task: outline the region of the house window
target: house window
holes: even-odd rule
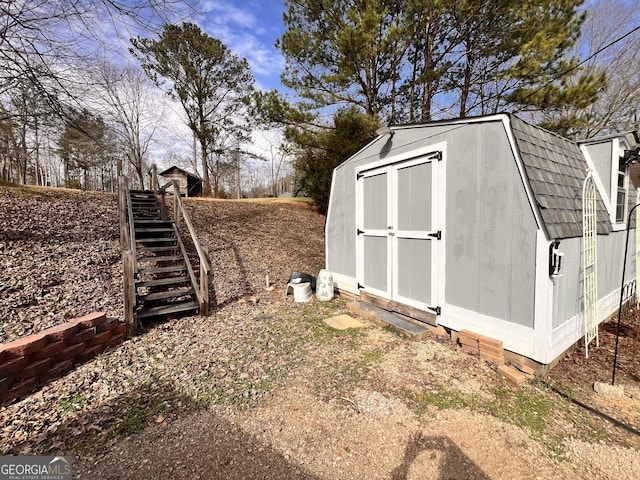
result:
[[[616,207],[616,223],[622,223],[625,221],[625,217],[627,200],[627,183],[626,179],[627,173],[627,165],[624,158],[620,156],[619,160],[617,176],[617,184]]]

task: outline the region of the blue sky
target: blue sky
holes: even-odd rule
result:
[[[284,8],[284,0],[206,0],[202,2],[203,10],[203,18],[198,21],[201,27],[210,35],[221,40],[236,54],[247,59],[256,78],[256,88],[269,90],[280,87],[280,75],[284,67],[284,58],[274,46],[275,42],[282,34],[284,30],[282,15]]]

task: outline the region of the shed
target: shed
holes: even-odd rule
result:
[[[202,196],[202,179],[196,175],[176,166],[172,166],[159,174],[164,180],[163,185],[173,180],[177,181],[180,188],[180,195],[190,197],[198,197]]]
[[[467,329],[502,341],[505,349],[548,365],[584,336],[582,265],[582,188],[589,169],[597,185],[595,220],[597,232],[598,323],[615,312],[619,300],[627,213],[636,201],[635,189],[629,181],[629,166],[622,160],[627,150],[638,147],[638,135],[622,134],[576,143],[509,114],[431,122],[427,124],[392,127],[391,133],[378,137],[334,170],[326,227],[326,266],[332,273],[337,288],[421,321],[457,330]],[[625,282],[635,283],[635,257],[629,256]],[[635,252],[635,235],[631,235],[630,251]]]

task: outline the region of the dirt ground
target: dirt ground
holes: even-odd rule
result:
[[[332,330],[322,320],[347,311],[345,300],[297,305],[284,296],[284,284],[292,270],[316,273],[323,265],[323,218],[306,205],[297,203],[208,201],[187,201],[188,208],[215,265],[211,292],[216,306],[209,318],[192,317],[146,326],[142,334],[78,367],[24,399],[0,409],[0,454],[73,454],[75,478],[98,479],[185,478],[452,479],[640,478],[640,437],[632,431],[640,427],[638,363],[640,356],[636,311],[624,318],[617,377],[625,392],[621,400],[594,394],[593,381],[610,381],[612,354],[612,323],[601,326],[599,349],[591,348],[588,361],[580,350],[568,355],[549,373],[518,388],[508,385],[490,363],[465,354],[447,338],[431,337],[417,343],[367,323],[363,329]],[[9,292],[12,304],[0,303],[1,328],[4,339],[41,329],[84,312],[82,302],[58,302],[71,295],[111,312],[119,312],[121,299],[112,292],[120,280],[117,249],[115,197],[101,196],[99,220],[92,221],[93,196],[63,196],[6,189],[0,192],[0,261],[5,273],[0,279],[0,292]],[[94,271],[85,290],[56,270],[56,259],[66,259],[73,272]],[[34,251],[44,279],[57,277],[62,283],[20,289],[34,283]],[[46,241],[58,231],[48,212],[79,219],[65,221],[65,239]],[[264,290],[267,273],[276,289]],[[569,401],[568,397],[591,407],[590,411]],[[631,428],[617,427],[605,414]],[[83,256],[74,252],[90,252],[91,264]]]

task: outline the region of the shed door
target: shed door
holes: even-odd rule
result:
[[[437,225],[443,218],[437,196],[440,171],[438,163],[439,156],[431,155],[413,160],[407,161],[360,173],[358,181],[359,217],[362,226],[359,230],[358,279],[365,291],[423,310],[437,311],[437,266],[440,249],[438,245],[441,234]]]

